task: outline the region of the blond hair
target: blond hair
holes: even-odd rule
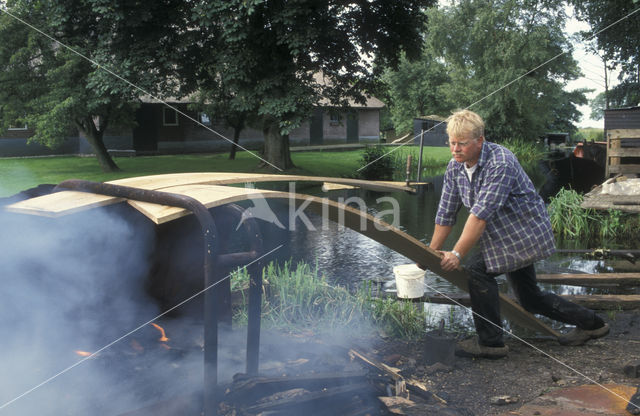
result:
[[[469,110],[460,110],[455,112],[446,120],[447,124],[446,133],[453,138],[460,138],[477,139],[484,136],[484,123],[481,117],[476,113]]]

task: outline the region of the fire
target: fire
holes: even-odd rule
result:
[[[87,357],[92,355],[92,353],[80,350],[75,350],[74,352],[78,355],[83,357]]]
[[[160,331],[161,335],[161,336],[159,339],[160,342],[165,342],[169,341],[169,338],[166,337],[165,330],[160,326],[154,323],[151,323],[152,327],[153,326]]]

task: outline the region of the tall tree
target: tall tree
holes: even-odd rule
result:
[[[397,64],[401,51],[413,56],[420,52],[421,34],[425,22],[424,9],[435,0],[371,0],[365,1],[307,0],[286,1],[278,0],[202,0],[194,6],[194,26],[199,27],[203,35],[203,43],[215,45],[208,53],[208,59],[202,59],[202,64],[215,69],[215,75],[232,93],[232,99],[240,102],[233,108],[251,111],[260,117],[265,140],[264,155],[266,161],[280,169],[293,167],[289,152],[288,134],[310,116],[313,108],[323,99],[335,106],[346,106],[349,99],[364,102],[366,94],[378,74],[376,69]]]
[[[43,0],[13,0],[6,3],[6,11],[0,13],[0,129],[18,121],[36,130],[32,139],[52,147],[63,141],[77,129],[85,136],[93,148],[103,170],[109,171],[118,169],[104,145],[103,136],[107,127],[112,125],[129,126],[133,124],[134,109],[141,91],[103,69],[110,68],[121,77],[153,94],[174,89],[169,81],[177,70],[176,63],[181,52],[177,38],[185,33],[185,25],[179,26],[181,13],[186,6],[181,0],[166,0],[144,3],[134,0],[127,0],[114,3],[107,0],[62,0],[54,2]]]
[[[597,49],[603,52],[603,58],[610,65],[620,70],[619,78],[621,82],[611,89],[611,94],[607,98],[612,105],[619,106],[632,106],[640,104],[640,36],[640,2],[636,0],[571,0],[579,18],[589,23],[591,29],[583,34],[586,39],[596,39]]]
[[[577,121],[580,115],[575,105],[586,103],[585,90],[563,91],[567,82],[580,76],[577,63],[571,56],[571,47],[563,31],[565,15],[552,1],[489,0],[485,1],[459,0],[446,7],[429,11],[429,28],[426,41],[430,50],[436,52],[432,59],[443,60],[451,80],[440,88],[447,93],[449,102],[457,103],[457,107],[470,107],[484,116],[490,137],[497,139],[512,137],[530,139],[535,139],[550,129],[561,128],[572,128],[572,121]],[[464,30],[451,30],[462,26]]]
[[[397,133],[403,133],[412,131],[412,119],[419,116],[436,115],[447,115],[453,106],[449,101],[444,86],[449,84],[450,79],[443,63],[433,59],[433,54],[425,50],[419,60],[411,61],[403,56],[397,70],[387,69],[384,74],[383,80],[387,88],[388,103],[394,127]]]

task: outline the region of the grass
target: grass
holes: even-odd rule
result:
[[[262,321],[265,326],[295,332],[312,331],[316,332],[331,331],[342,329],[354,334],[369,331],[374,327],[393,337],[411,339],[422,336],[426,328],[426,316],[421,308],[417,308],[412,302],[393,299],[377,299],[370,296],[371,285],[366,285],[353,295],[344,287],[329,285],[324,276],[304,262],[300,262],[294,268],[290,261],[281,266],[271,263],[264,268],[263,277],[268,286],[262,303]],[[232,289],[239,289],[248,287],[248,275],[243,269],[232,274]],[[235,307],[234,320],[236,324],[247,324],[247,298]]]
[[[617,241],[634,240],[640,238],[640,220],[637,214],[629,213],[624,213],[618,210],[598,211],[590,209],[584,209],[580,206],[583,200],[583,196],[575,191],[568,189],[562,189],[550,201],[548,208],[551,223],[554,233],[563,239],[582,240],[592,243],[604,243]]]
[[[259,166],[260,160],[247,152],[239,152],[234,160],[228,160],[228,154],[198,154],[126,157],[115,158],[116,163],[123,171],[110,173],[102,172],[95,158],[72,156],[28,158],[0,158],[0,197],[5,197],[41,184],[56,184],[67,179],[81,179],[101,182],[129,177],[182,172],[228,172],[273,173],[273,171]],[[315,176],[356,177],[360,166],[363,150],[335,152],[292,152],[292,160],[297,167],[284,173]],[[434,148],[428,150],[429,154],[435,153],[441,157],[449,158],[447,148]]]

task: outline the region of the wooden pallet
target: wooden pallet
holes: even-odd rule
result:
[[[607,146],[606,169],[605,177],[608,178],[616,174],[640,174],[640,164],[627,164],[623,163],[625,158],[636,157],[640,157],[640,140],[632,140],[635,139],[640,139],[640,129],[615,129],[607,131]],[[634,147],[622,147],[622,140],[632,141]]]

